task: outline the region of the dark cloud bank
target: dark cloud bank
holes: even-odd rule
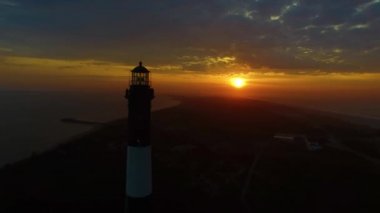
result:
[[[202,70],[201,63],[189,62],[190,58],[203,60],[212,57],[235,57],[235,63],[247,64],[254,69],[265,67],[276,69],[293,70],[302,70],[380,72],[380,0],[259,0],[246,1],[232,0],[164,0],[160,1],[152,0],[106,0],[0,0],[0,55],[11,55],[73,59],[90,59],[120,62],[131,64],[142,58],[155,65],[169,65],[192,64],[187,69]]]

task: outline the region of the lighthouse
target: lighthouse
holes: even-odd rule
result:
[[[128,134],[126,179],[127,213],[144,212],[150,212],[152,207],[151,205],[152,195],[152,176],[151,153],[150,128],[151,116],[151,102],[154,97],[154,91],[151,87],[149,75],[150,71],[143,66],[141,61],[131,72],[130,88],[126,90],[125,98],[128,99]]]

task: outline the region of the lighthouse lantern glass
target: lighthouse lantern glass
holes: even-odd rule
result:
[[[144,86],[149,86],[149,73],[147,72],[132,72],[132,80],[131,84],[133,85]]]

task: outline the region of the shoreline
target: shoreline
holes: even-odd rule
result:
[[[249,100],[253,100],[266,102],[271,104],[275,104],[287,107],[295,108],[305,110],[309,110],[314,112],[323,113],[327,115],[331,115],[344,120],[344,121],[349,122],[360,125],[366,125],[370,127],[375,129],[380,128],[380,117],[379,117],[368,115],[354,113],[344,112],[340,112],[336,110],[335,110],[316,108],[306,105],[297,105],[278,102],[274,102],[269,100],[261,99],[253,99],[249,98]]]
[[[334,111],[330,110],[332,111],[326,111],[324,112],[330,113],[346,121],[362,125],[366,125],[373,128],[380,128],[380,118],[378,117],[369,116],[357,114],[353,114],[345,113]]]
[[[29,156],[26,157],[21,159],[3,163],[0,167],[0,171],[6,168],[7,167],[26,161],[38,155],[42,155],[46,153],[52,152],[67,144],[78,141],[82,138],[96,133],[101,131],[105,128],[106,128],[127,120],[127,116],[115,119],[99,124],[90,125],[86,124],[70,123],[65,123],[68,125],[74,125],[87,126],[88,128],[87,130],[83,130],[82,132],[69,137],[64,139],[58,140],[58,142],[54,145],[45,149],[37,151],[32,152]],[[163,110],[169,109],[177,107],[181,104],[181,102],[175,99],[176,103],[175,104],[171,104],[167,106],[160,107],[156,107],[158,108],[152,110],[152,113],[159,112]]]
[[[88,130],[79,134],[73,136],[68,139],[67,139],[61,143],[57,144],[57,147],[61,145],[66,143],[70,143],[70,142],[81,138],[84,136],[95,133],[103,129],[103,128],[113,126],[118,123],[122,121],[126,121],[128,117],[126,116],[119,118],[102,123],[103,124],[92,125],[92,127]],[[168,106],[161,107],[157,107],[157,109],[154,109],[153,108],[152,113],[159,112],[163,110],[169,109],[180,106],[181,104],[182,103],[178,101],[178,103]],[[87,124],[83,124],[71,123],[68,125],[85,125],[89,126]]]
[[[69,125],[73,125],[88,126],[89,129],[83,131],[68,138],[62,140],[54,145],[43,150],[33,152],[28,156],[24,158],[10,162],[5,163],[0,166],[0,170],[4,169],[4,168],[32,158],[37,155],[43,154],[58,149],[66,144],[71,143],[77,141],[86,136],[94,134],[101,131],[105,128],[112,126],[126,120],[127,116],[123,117],[112,120],[102,123],[90,125],[86,124],[72,123],[66,123]],[[380,119],[371,117],[364,116],[353,114],[342,113],[334,111],[324,110],[317,109],[299,106],[294,105],[290,105],[274,102],[263,100],[248,99],[246,100],[253,101],[259,101],[291,108],[296,109],[312,111],[314,113],[320,113],[338,118],[346,122],[352,123],[358,125],[364,125],[376,129],[380,128]],[[152,110],[152,113],[159,112],[167,109],[171,109],[179,106],[184,103],[179,100],[183,97],[169,96],[174,99],[175,103],[168,106],[158,107]]]
[[[378,128],[380,128],[380,117],[376,117],[358,114],[348,113],[335,111],[333,110],[324,110],[313,108],[305,108],[303,109],[311,110],[315,112],[318,112],[333,116],[343,120],[347,122],[353,123],[359,125],[365,125],[369,127],[377,129]]]
[[[78,139],[87,135],[90,135],[98,131],[101,131],[101,129],[114,123],[127,118],[128,111],[126,109],[124,116],[110,120],[102,122],[96,122],[100,124],[91,124],[93,125],[78,123],[74,123],[62,122],[62,118],[58,118],[59,125],[72,126],[77,126],[79,130],[75,134],[65,135],[62,137],[57,137],[57,140],[51,142],[51,145],[47,145],[43,148],[39,149],[35,149],[22,156],[18,156],[21,158],[14,157],[8,161],[0,162],[0,170],[4,168],[18,163],[18,162],[26,160],[38,155],[51,151],[65,144]],[[154,112],[174,107],[180,105],[181,103],[180,101],[171,96],[163,96],[169,99],[162,103],[162,101],[157,103],[157,106],[153,107],[152,112]]]
[[[271,104],[267,102],[209,98],[205,99],[183,98],[179,106],[158,110],[153,113],[153,122],[152,134],[155,143],[153,156],[154,162],[155,207],[158,211],[177,212],[195,212],[200,209],[224,212],[243,212],[240,198],[243,180],[254,178],[244,198],[258,213],[269,209],[267,204],[275,202],[284,203],[286,207],[307,210],[307,205],[313,205],[316,201],[307,199],[307,195],[311,193],[316,196],[319,210],[331,209],[331,201],[335,201],[336,197],[355,198],[358,192],[364,198],[356,201],[354,205],[370,205],[377,209],[377,198],[367,191],[371,185],[371,192],[378,192],[378,177],[377,166],[351,153],[328,146],[328,142],[320,141],[326,144],[325,148],[317,152],[311,152],[302,144],[280,142],[272,140],[272,134],[282,130],[292,130],[319,133],[318,128],[309,123],[310,119],[326,127],[332,124],[338,128],[328,128],[331,134],[339,134],[342,128],[348,136],[355,135],[355,130],[361,130],[361,126],[353,125],[320,112]],[[110,122],[79,135],[52,149],[16,163],[5,169],[0,170],[0,186],[3,190],[0,198],[6,202],[0,208],[13,209],[17,212],[33,211],[42,212],[60,212],[65,213],[74,211],[85,212],[120,212],[124,205],[125,189],[126,144],[128,136],[126,119],[122,118]],[[249,176],[249,168],[259,154],[261,159],[255,169],[259,175]],[[352,206],[336,204],[336,210],[351,210]],[[275,213],[284,207],[271,206]],[[358,191],[344,191],[351,188],[364,190]],[[345,181],[347,176],[353,177],[349,181]]]

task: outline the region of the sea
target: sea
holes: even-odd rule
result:
[[[61,120],[65,118],[75,119],[84,121],[97,122],[103,123],[127,117],[127,102],[123,96],[122,92],[102,92],[68,91],[21,91],[0,89],[0,167],[28,157],[46,150],[51,149],[75,136],[92,130],[95,126],[62,122]],[[380,128],[380,99],[356,100],[341,100],[337,99],[331,100],[323,100],[319,97],[307,99],[284,99],[272,97],[263,99],[272,102],[295,106],[299,106],[308,108],[354,116],[353,120],[364,123],[370,123],[376,125]],[[179,101],[169,96],[158,94],[153,101],[153,111],[178,105]]]
[[[79,120],[104,123],[127,117],[127,102],[122,93],[99,93],[85,92],[63,91],[20,91],[0,90],[0,167],[55,147],[59,144],[64,142],[77,135],[92,130],[95,126],[62,122],[61,119],[70,118]],[[179,104],[180,102],[168,96],[159,95],[152,102],[152,110],[158,110]]]

